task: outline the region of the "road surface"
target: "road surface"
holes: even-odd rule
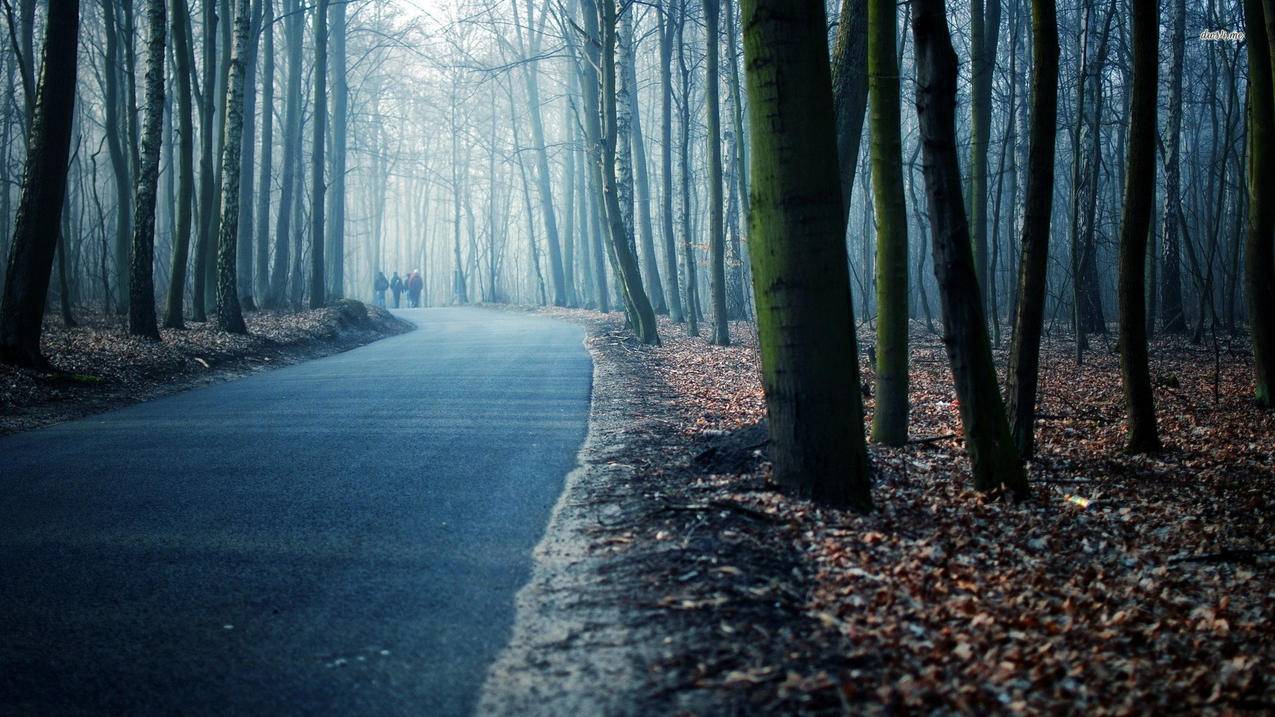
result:
[[[586,433],[592,368],[579,327],[536,317],[478,309],[433,309],[400,312],[419,329],[348,352],[0,440],[0,713],[360,714],[460,715],[471,712],[487,666],[509,637],[515,593],[529,576],[530,557]]]

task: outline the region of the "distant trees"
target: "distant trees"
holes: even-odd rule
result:
[[[823,0],[742,0],[744,44],[752,151],[751,260],[775,479],[802,495],[863,510],[871,508],[869,469],[864,436],[858,367],[844,233]]]

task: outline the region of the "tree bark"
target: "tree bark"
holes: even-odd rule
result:
[[[1133,75],[1129,117],[1128,152],[1120,235],[1118,294],[1120,311],[1119,345],[1121,370],[1129,419],[1129,433],[1125,449],[1134,453],[1154,452],[1160,449],[1149,367],[1146,328],[1145,260],[1149,226],[1154,196],[1158,63],[1158,0],[1132,0],[1132,41]]]
[[[284,0],[284,18],[288,55],[288,72],[283,141],[283,162],[280,185],[281,190],[275,238],[275,253],[268,307],[278,309],[287,304],[289,278],[291,274],[290,255],[295,209],[294,204],[299,204],[297,173],[301,152],[302,74],[303,18],[298,0]],[[298,253],[294,262],[299,265],[301,258]]]
[[[273,126],[275,65],[273,33],[274,17],[274,0],[264,0],[262,28],[263,37],[261,105],[262,109],[261,146],[261,163],[258,183],[256,216],[257,224],[255,235],[255,295],[264,303],[269,303],[270,283],[269,248],[270,200],[273,171]]]
[[[663,0],[659,14],[661,109],[661,219],[664,244],[665,274],[667,301],[670,317],[677,324],[684,320],[678,277],[676,235],[674,228],[673,134],[672,129],[673,107],[673,93],[672,70],[673,44],[678,35],[678,27],[682,21],[677,0]]]
[[[868,66],[868,19],[867,0],[843,0],[832,58],[832,79],[840,169],[839,173],[842,201],[848,220],[855,173],[859,160],[863,125],[868,101],[868,74],[862,70]]]
[[[720,8],[718,0],[703,0],[705,18],[707,52],[706,65],[707,145],[709,194],[710,293],[713,319],[710,344],[723,346],[730,345],[730,340],[726,301],[725,272],[725,250],[723,220],[723,165],[721,153],[720,107],[719,32]]]
[[[327,252],[329,282],[328,295],[332,300],[344,297],[345,271],[345,226],[349,98],[347,56],[347,2],[339,1],[331,4],[332,84],[332,152],[330,218],[327,229],[330,240]]]
[[[1179,334],[1186,332],[1181,285],[1179,219],[1181,199],[1181,156],[1180,152],[1183,105],[1183,76],[1185,45],[1185,0],[1172,0],[1173,22],[1170,41],[1170,69],[1168,115],[1165,137],[1167,148],[1165,163],[1165,202],[1162,222],[1163,234],[1163,255],[1159,287],[1151,288],[1160,292],[1160,312],[1162,316],[1162,328],[1166,333]]]
[[[145,90],[145,114],[141,134],[140,162],[136,178],[132,248],[129,288],[129,334],[156,340],[160,339],[155,310],[154,271],[154,246],[158,180],[165,97],[165,84],[166,0],[147,0],[146,11],[147,20]]]
[[[744,0],[741,4],[752,151],[751,260],[775,480],[801,495],[862,510],[871,510],[870,472],[865,443],[856,344],[844,230],[845,215],[841,203],[823,0]]]
[[[248,0],[237,0],[233,23],[233,39],[227,83],[226,122],[222,150],[221,168],[222,210],[217,251],[217,321],[219,328],[230,333],[247,334],[247,329],[242,317],[237,276],[237,263],[242,146],[242,139],[244,123],[244,97],[247,71],[246,63],[250,61],[249,33],[250,9]]]
[[[64,201],[74,113],[79,29],[79,0],[62,0],[51,4],[45,22],[46,32],[40,83],[27,143],[27,160],[13,237],[9,251],[3,295],[0,299],[0,362],[45,369],[48,363],[40,353],[40,340],[46,300]]]
[[[1043,328],[1048,267],[1049,238],[1053,196],[1058,79],[1059,42],[1055,0],[1032,0],[1033,54],[1032,101],[1027,183],[1018,287],[1017,310],[1014,314],[1008,373],[1007,406],[1015,443],[1023,458],[1033,456],[1040,344]]]
[[[915,44],[917,101],[935,269],[943,311],[945,344],[955,383],[964,431],[966,449],[970,456],[977,490],[1007,489],[1016,494],[1027,493],[1026,473],[1015,448],[999,392],[961,192],[961,179],[956,148],[955,115],[957,60],[949,35],[944,0],[917,0],[914,4],[912,21]]]
[[[875,264],[877,299],[876,378],[877,395],[872,427],[872,440],[886,445],[897,446],[906,444],[908,432],[908,265],[907,220],[902,178],[902,149],[899,88],[899,68],[896,55],[897,13],[895,0],[870,0],[868,7],[868,74],[869,80],[872,184],[877,223],[876,260]]]
[[[325,240],[325,197],[326,193],[324,152],[326,143],[327,119],[327,53],[328,37],[327,18],[329,10],[329,0],[318,0],[315,10],[314,21],[315,53],[313,111],[313,131],[311,169],[311,264],[309,305],[312,310],[326,305],[325,260],[324,248]]]
[[[1245,244],[1245,289],[1255,360],[1255,398],[1259,406],[1275,408],[1275,247],[1272,242],[1275,231],[1275,205],[1266,198],[1275,179],[1275,62],[1275,3],[1270,0],[1245,0],[1245,8],[1249,57],[1249,158],[1248,173],[1249,213]]]
[[[193,61],[188,0],[172,0],[171,32],[174,52],[177,87],[177,108],[179,127],[177,211],[171,271],[164,324],[165,328],[184,329],[184,298],[191,241],[194,195],[194,134],[192,89]]]

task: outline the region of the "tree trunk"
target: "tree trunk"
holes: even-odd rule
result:
[[[245,123],[244,110],[244,98],[246,79],[246,63],[250,61],[249,32],[250,10],[248,0],[237,0],[233,23],[233,41],[227,87],[225,136],[223,140],[221,167],[222,211],[217,252],[217,321],[219,328],[230,333],[247,334],[247,329],[241,314],[237,268],[238,237],[243,128]]]
[[[684,320],[678,280],[676,238],[674,227],[673,137],[672,128],[673,106],[672,62],[673,54],[673,44],[678,35],[678,28],[682,22],[677,0],[663,0],[659,15],[661,103],[661,217],[664,248],[667,301],[670,317],[677,324]]]
[[[875,264],[877,296],[876,403],[872,426],[872,440],[886,445],[897,446],[906,444],[908,432],[908,266],[907,219],[902,180],[902,150],[898,67],[896,54],[897,14],[895,0],[870,0],[868,6],[868,73],[869,81],[872,184],[877,223],[876,260]]]
[[[1272,235],[1275,230],[1275,206],[1267,198],[1275,176],[1275,84],[1273,68],[1275,61],[1271,48],[1275,45],[1275,3],[1270,0],[1246,0],[1245,8],[1249,54],[1249,161],[1248,170],[1249,214],[1245,245],[1245,289],[1255,357],[1255,397],[1259,406],[1275,407],[1275,261]]]
[[[213,167],[215,129],[214,125],[216,101],[215,97],[217,13],[215,0],[204,0],[203,24],[204,36],[202,63],[203,67],[201,116],[201,148],[200,171],[199,228],[193,271],[194,275],[192,300],[193,318],[201,323],[207,320],[206,284],[208,279],[209,248],[213,241],[212,236],[216,230],[213,207],[215,190]]]
[[[988,159],[992,113],[992,86],[999,36],[1000,0],[971,0],[971,29],[970,33],[972,85],[971,90],[971,128],[969,182],[970,192],[969,203],[975,266],[984,308],[987,304],[989,251],[988,242]]]
[[[1165,161],[1165,192],[1163,221],[1163,255],[1159,288],[1163,331],[1177,335],[1186,332],[1181,286],[1179,216],[1181,200],[1181,158],[1180,151],[1183,105],[1183,74],[1185,47],[1185,0],[1173,0],[1173,23],[1170,42],[1170,67],[1168,117],[1165,135],[1167,154]]]
[[[1049,238],[1053,196],[1058,78],[1059,42],[1055,0],[1032,0],[1033,54],[1032,101],[1028,171],[1018,287],[1018,296],[1008,367],[1007,406],[1015,443],[1022,457],[1028,458],[1034,454],[1034,429],[1038,381],[1040,341],[1043,328],[1048,267]]]
[[[328,39],[327,18],[329,10],[329,0],[318,0],[314,17],[315,57],[314,76],[312,161],[311,168],[311,239],[310,309],[316,309],[326,305],[325,258],[324,252],[325,200],[326,191],[324,150],[326,142],[327,106],[327,49]]]
[[[744,44],[752,146],[751,260],[775,480],[804,496],[861,510],[871,509],[869,464],[865,445],[856,343],[838,175],[838,162],[823,0],[742,0]]]
[[[74,114],[79,26],[79,0],[63,0],[51,4],[45,21],[46,33],[39,91],[28,138],[25,175],[7,265],[6,279],[0,304],[0,362],[45,369],[47,363],[40,352],[40,340],[46,300],[63,207]]]
[[[832,54],[832,79],[840,169],[839,173],[842,201],[848,219],[855,173],[858,164],[864,119],[868,100],[868,73],[862,70],[868,66],[868,17],[867,0],[843,0],[835,43]]]
[[[193,63],[189,7],[186,0],[172,0],[171,32],[176,66],[179,147],[178,152],[178,192],[174,245],[164,327],[179,329],[184,328],[184,299],[191,240],[194,193],[194,134],[192,92]]]
[[[917,111],[919,119],[935,269],[943,311],[945,343],[955,383],[965,435],[965,445],[971,459],[975,485],[980,491],[1005,488],[1019,495],[1027,492],[1026,474],[1013,443],[999,391],[961,193],[961,179],[956,148],[955,115],[957,60],[950,41],[944,0],[916,0],[912,21],[915,40]]]
[[[1145,264],[1148,230],[1154,197],[1156,125],[1158,78],[1158,0],[1132,0],[1132,48],[1133,74],[1129,118],[1128,150],[1123,210],[1121,218],[1118,287],[1120,314],[1119,343],[1121,369],[1129,421],[1129,433],[1126,449],[1134,453],[1152,452],[1160,449],[1148,360],[1145,312]]]
[[[667,314],[668,310],[665,304],[664,289],[659,271],[655,245],[653,221],[651,207],[651,196],[646,144],[641,122],[636,71],[636,53],[631,51],[634,61],[626,63],[626,83],[629,88],[628,99],[630,106],[630,135],[632,146],[635,183],[636,217],[636,228],[639,235],[643,272],[647,291],[656,314]],[[631,17],[635,10],[631,9],[626,14]]]
[[[603,0],[600,5],[594,0],[585,0],[582,4],[586,30],[592,38],[600,38],[601,52],[596,63],[587,63],[586,72],[596,76],[597,69],[601,70],[600,102],[596,104],[586,101],[587,127],[595,154],[595,172],[601,172],[599,183],[603,190],[604,208],[610,236],[610,250],[614,256],[619,284],[638,339],[645,344],[660,344],[654,312],[643,287],[636,257],[627,238],[617,190],[616,159],[618,137],[615,57],[616,45],[616,0]],[[594,107],[601,107],[602,126],[598,128],[599,118]]]
[[[302,50],[304,29],[299,0],[284,0],[284,19],[288,53],[288,72],[282,156],[281,191],[276,233],[274,265],[272,271],[269,307],[277,309],[287,304],[289,279],[291,274],[290,255],[295,209],[294,203],[299,205],[297,173],[301,155],[302,74]],[[302,257],[298,254],[293,263],[299,264]]]
[[[147,0],[146,10],[147,20],[145,91],[145,114],[141,135],[140,163],[137,171],[134,206],[135,212],[129,287],[129,334],[156,340],[160,338],[156,317],[154,283],[154,245],[158,179],[165,96],[164,76],[166,29],[166,0]]]
[[[709,204],[710,293],[713,319],[710,343],[721,346],[729,345],[730,339],[727,315],[725,277],[725,252],[723,218],[723,165],[721,153],[720,109],[719,32],[720,7],[718,0],[703,0],[707,50],[706,69],[707,141]]]
[[[243,51],[241,62],[244,66],[243,127],[240,142],[240,154],[237,232],[238,247],[236,252],[237,262],[236,274],[241,307],[249,311],[256,310],[256,302],[253,293],[253,268],[255,253],[253,242],[254,220],[253,188],[256,140],[256,91],[258,38],[261,28],[261,0],[253,0],[250,21],[248,42]]]
[[[128,135],[127,120],[121,117],[123,101],[121,94],[121,68],[120,31],[117,25],[114,0],[102,3],[106,44],[102,75],[104,79],[103,99],[106,140],[116,188],[116,227],[114,247],[114,268],[118,289],[114,310],[121,315],[127,313],[129,305],[130,245],[132,238],[132,177],[126,141]]]
[[[697,269],[692,245],[691,220],[691,201],[692,175],[690,165],[690,115],[691,75],[685,56],[686,43],[684,36],[686,24],[685,0],[680,0],[684,3],[680,11],[676,38],[681,90],[679,108],[680,193],[681,197],[680,210],[683,257],[686,277],[685,284],[686,299],[685,310],[688,321],[688,335],[699,336],[698,320],[701,314],[699,306]]]
[[[271,181],[273,174],[273,125],[275,66],[273,31],[274,19],[273,0],[264,0],[262,27],[263,56],[261,73],[262,81],[261,105],[262,109],[261,145],[261,163],[258,183],[256,216],[255,277],[255,295],[264,303],[269,304],[269,236]]]
[[[330,240],[327,255],[329,267],[329,298],[338,299],[344,297],[345,271],[345,228],[348,120],[349,113],[348,106],[349,97],[347,57],[347,3],[339,1],[331,5],[332,24],[331,31],[332,55],[332,177],[330,211],[331,216],[327,229]]]

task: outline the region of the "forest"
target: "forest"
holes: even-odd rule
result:
[[[493,477],[507,451],[527,473],[486,491],[529,512],[527,533],[511,539],[525,588],[501,598],[494,647],[440,701],[381,703],[390,713],[1218,712],[1275,709],[1270,669],[1275,474],[1275,0],[0,0],[0,479],[18,525],[1,540],[0,568],[35,576],[41,563],[18,558],[40,524],[79,524],[67,494],[96,471],[142,480],[144,460],[205,476],[209,502],[226,476],[294,476],[247,446],[324,475],[380,474],[373,446],[461,477],[472,468],[458,456],[453,469],[419,457],[472,442]],[[606,621],[564,609],[547,595],[566,586],[613,605],[629,638],[675,646],[598,663],[617,687],[610,703],[592,694],[573,649],[536,642],[558,627]],[[192,414],[92,434],[83,417],[280,366],[279,376],[366,359],[303,388],[264,371],[252,404],[189,393]],[[40,646],[0,648],[0,705],[127,711],[147,702],[103,702],[103,693],[34,687],[44,664]],[[275,696],[204,693],[195,703],[149,702],[176,710],[363,712],[302,677]],[[711,583],[773,568],[795,603],[742,608]],[[411,496],[445,510],[404,476],[368,495],[400,491],[391,524],[411,533]],[[660,628],[580,577],[583,564],[635,595]],[[181,524],[185,501],[138,498],[100,513],[136,517],[145,505]],[[284,406],[347,377],[348,393],[315,393],[313,417]],[[442,514],[441,520],[485,524],[486,502]],[[197,447],[129,454],[130,440],[164,440]],[[575,545],[575,568],[556,563],[546,545]],[[53,613],[25,612],[17,631],[32,635]],[[544,663],[578,677],[549,691]],[[378,514],[362,488],[339,503]],[[505,538],[469,537],[505,559]],[[722,520],[716,539],[696,537],[704,521]],[[0,606],[22,604],[21,589],[0,590]],[[726,628],[753,619],[767,639]],[[78,475],[54,490],[37,475]],[[550,493],[523,494],[543,471]],[[525,422],[498,450],[507,421]],[[435,618],[459,630],[472,616]],[[655,549],[678,539],[685,556]]]

